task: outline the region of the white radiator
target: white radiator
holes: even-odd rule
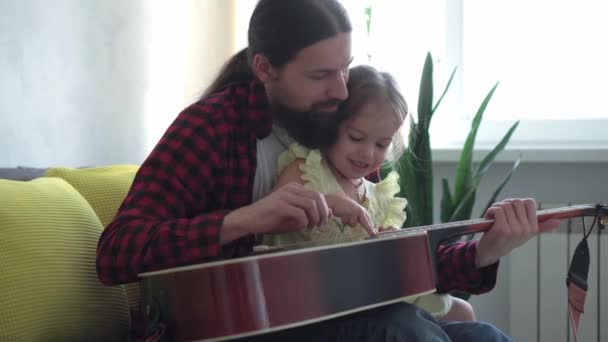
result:
[[[583,235],[583,228],[582,218],[574,218],[569,220],[562,220],[562,225],[557,231],[544,234],[530,241],[513,253],[510,258],[510,332],[514,340],[523,342],[534,341],[574,341],[567,315],[567,296],[566,279],[568,267],[573,252]],[[578,334],[578,342],[591,342],[608,341],[608,239],[606,232],[599,233],[597,225],[588,240],[591,258],[588,280],[588,288],[584,312],[581,317]],[[541,209],[567,206],[567,204],[543,204]],[[593,218],[587,217],[584,222],[587,230],[592,226]]]

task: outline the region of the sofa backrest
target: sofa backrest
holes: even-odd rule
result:
[[[11,168],[0,168],[0,179],[3,179],[19,181],[26,181],[30,180],[44,176],[44,175],[47,170],[46,168],[19,167]]]

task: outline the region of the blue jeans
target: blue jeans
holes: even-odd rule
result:
[[[448,322],[438,321],[425,311],[413,305],[405,303],[397,303],[386,306],[309,325],[257,336],[242,339],[238,341],[253,341],[257,342],[276,341],[349,341],[381,342],[422,341],[426,342],[439,341],[489,341],[513,341],[491,324],[482,322]]]

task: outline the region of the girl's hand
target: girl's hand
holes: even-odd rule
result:
[[[522,245],[530,239],[538,234],[552,230],[560,226],[560,221],[556,219],[550,219],[543,222],[539,223],[536,214],[536,202],[532,199],[509,199],[496,203],[488,209],[484,216],[487,219],[494,219],[495,221],[491,228],[483,235],[478,244],[476,258],[475,262],[477,267],[484,267],[497,262],[499,258],[509,253],[514,249]]]
[[[344,224],[352,226],[359,224],[367,231],[369,235],[376,235],[378,232],[373,223],[366,209],[364,208],[352,199],[343,195],[329,194],[325,196],[327,203],[333,214],[335,216],[339,217]]]

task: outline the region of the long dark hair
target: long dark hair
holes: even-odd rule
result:
[[[344,8],[338,0],[259,0],[250,18],[248,34],[248,47],[235,54],[221,69],[217,77],[205,91],[203,96],[217,91],[231,84],[243,82],[253,79],[253,73],[249,64],[257,53],[264,55],[274,67],[280,68],[293,59],[298,51],[317,42],[340,33],[350,32],[352,28],[349,18]]]

